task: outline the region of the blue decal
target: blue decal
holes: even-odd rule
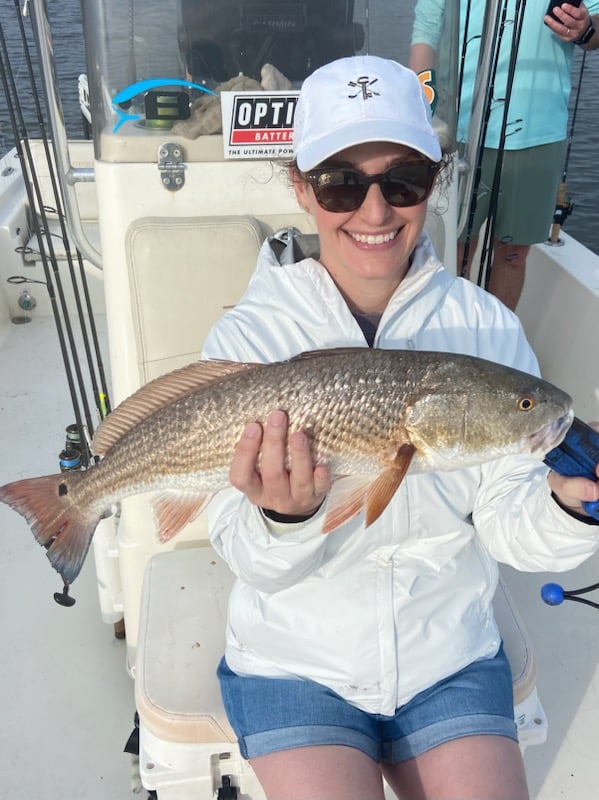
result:
[[[194,88],[217,97],[217,93],[201,85],[180,79],[175,79],[164,78],[160,79],[150,79],[134,83],[124,89],[115,96],[112,101],[113,108],[119,119],[113,130],[115,134],[123,123],[128,120],[134,120],[141,119],[142,115],[138,114],[130,114],[119,109],[118,105],[128,101],[140,94],[159,87],[170,86],[181,86]]]

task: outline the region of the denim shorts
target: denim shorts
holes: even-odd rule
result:
[[[231,671],[223,657],[217,671],[226,712],[238,739],[242,756],[247,759],[286,749],[317,745],[344,745],[360,749],[377,762],[397,763],[419,755],[444,742],[471,735],[494,734],[518,741],[514,719],[512,678],[509,664],[502,647],[494,658],[477,660],[455,674],[418,694],[391,716],[368,713],[355,707],[327,687],[309,680],[268,677],[240,676]]]

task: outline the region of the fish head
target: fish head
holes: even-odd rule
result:
[[[562,441],[574,417],[572,398],[563,390],[536,376],[482,359],[464,356],[455,360],[451,370],[440,369],[434,379],[436,385],[421,393],[408,410],[406,427],[417,452],[417,461],[427,469],[449,470],[482,463],[507,455],[528,454],[541,459]]]

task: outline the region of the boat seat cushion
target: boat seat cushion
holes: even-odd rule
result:
[[[270,231],[255,217],[238,215],[219,217],[161,218],[151,217],[140,219],[131,225],[126,236],[127,261],[131,288],[131,298],[141,382],[145,382],[167,371],[184,365],[198,358],[202,344],[212,326],[225,311],[236,304],[245,290],[255,266],[260,246]]]
[[[137,709],[143,724],[153,735],[164,740],[184,743],[235,742],[236,738],[225,715],[215,671],[225,648],[227,598],[235,578],[210,545],[159,553],[151,558],[146,568],[141,608],[135,685]],[[527,633],[504,584],[501,580],[494,601],[495,613],[513,674],[514,702],[517,706],[533,691],[536,678],[534,657]]]
[[[200,743],[223,742],[235,743],[237,739],[228,721],[222,704],[216,669],[224,650],[228,596],[234,580],[232,572],[208,545],[177,549],[157,554],[149,561],[145,572],[142,596],[135,676],[136,707],[144,726],[156,736],[167,741]]]

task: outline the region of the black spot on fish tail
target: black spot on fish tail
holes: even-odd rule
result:
[[[77,482],[83,477],[84,473],[73,473],[67,482],[63,474],[59,474],[19,481],[0,487],[0,501],[7,503],[27,520],[37,541],[47,549],[47,556],[55,570],[60,574],[66,585],[72,583],[80,572],[89,548],[93,534],[100,518],[98,514],[85,507],[78,506],[73,502],[69,484]]]

